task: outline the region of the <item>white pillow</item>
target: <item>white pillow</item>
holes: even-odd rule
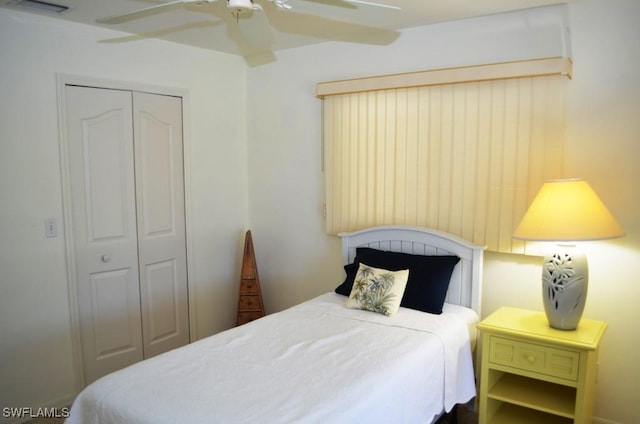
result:
[[[381,313],[388,316],[392,316],[398,311],[407,282],[409,274],[409,270],[391,271],[373,267],[360,263],[350,295],[345,304],[346,308],[361,309]]]

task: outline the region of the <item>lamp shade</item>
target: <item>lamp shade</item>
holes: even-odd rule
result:
[[[545,183],[529,207],[526,213],[512,236],[518,239],[540,241],[581,241],[606,239],[624,236],[624,232],[618,223],[587,182],[581,179],[551,180]]]

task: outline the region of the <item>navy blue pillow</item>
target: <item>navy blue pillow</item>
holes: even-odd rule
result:
[[[346,277],[343,283],[336,287],[335,292],[346,296],[350,296],[355,278],[359,265],[360,264],[355,262],[348,264],[344,266],[345,274],[346,272]]]
[[[401,302],[401,306],[435,314],[441,314],[444,302],[453,270],[460,258],[456,256],[428,256],[386,251],[363,247],[358,247],[356,251],[356,256],[352,264],[345,265],[346,278],[344,282],[336,288],[335,292],[346,296],[350,295],[352,287],[359,264],[364,263],[370,266],[395,271],[409,268],[409,279]]]

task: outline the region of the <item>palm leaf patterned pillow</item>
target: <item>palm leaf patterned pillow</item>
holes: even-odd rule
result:
[[[347,300],[345,306],[354,309],[361,309],[379,313],[389,316],[393,315],[398,311],[407,282],[409,274],[409,270],[392,271],[373,267],[360,263],[349,298]]]

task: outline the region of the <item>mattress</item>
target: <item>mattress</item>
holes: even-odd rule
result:
[[[427,423],[456,404],[466,402],[475,396],[475,383],[471,355],[470,327],[478,320],[473,311],[456,305],[446,305],[442,315],[435,315],[404,308],[392,317],[366,311],[344,308],[345,297],[334,293],[327,293],[302,304],[141,362],[97,380],[80,393],[73,404],[67,424],[174,423],[178,422],[201,423],[333,423],[356,422],[379,423]]]
[[[471,350],[474,352],[477,344],[477,330],[476,326],[479,321],[479,316],[475,311],[469,308],[462,306],[448,303],[444,303],[443,308],[443,313],[454,315],[465,323],[468,331]]]

